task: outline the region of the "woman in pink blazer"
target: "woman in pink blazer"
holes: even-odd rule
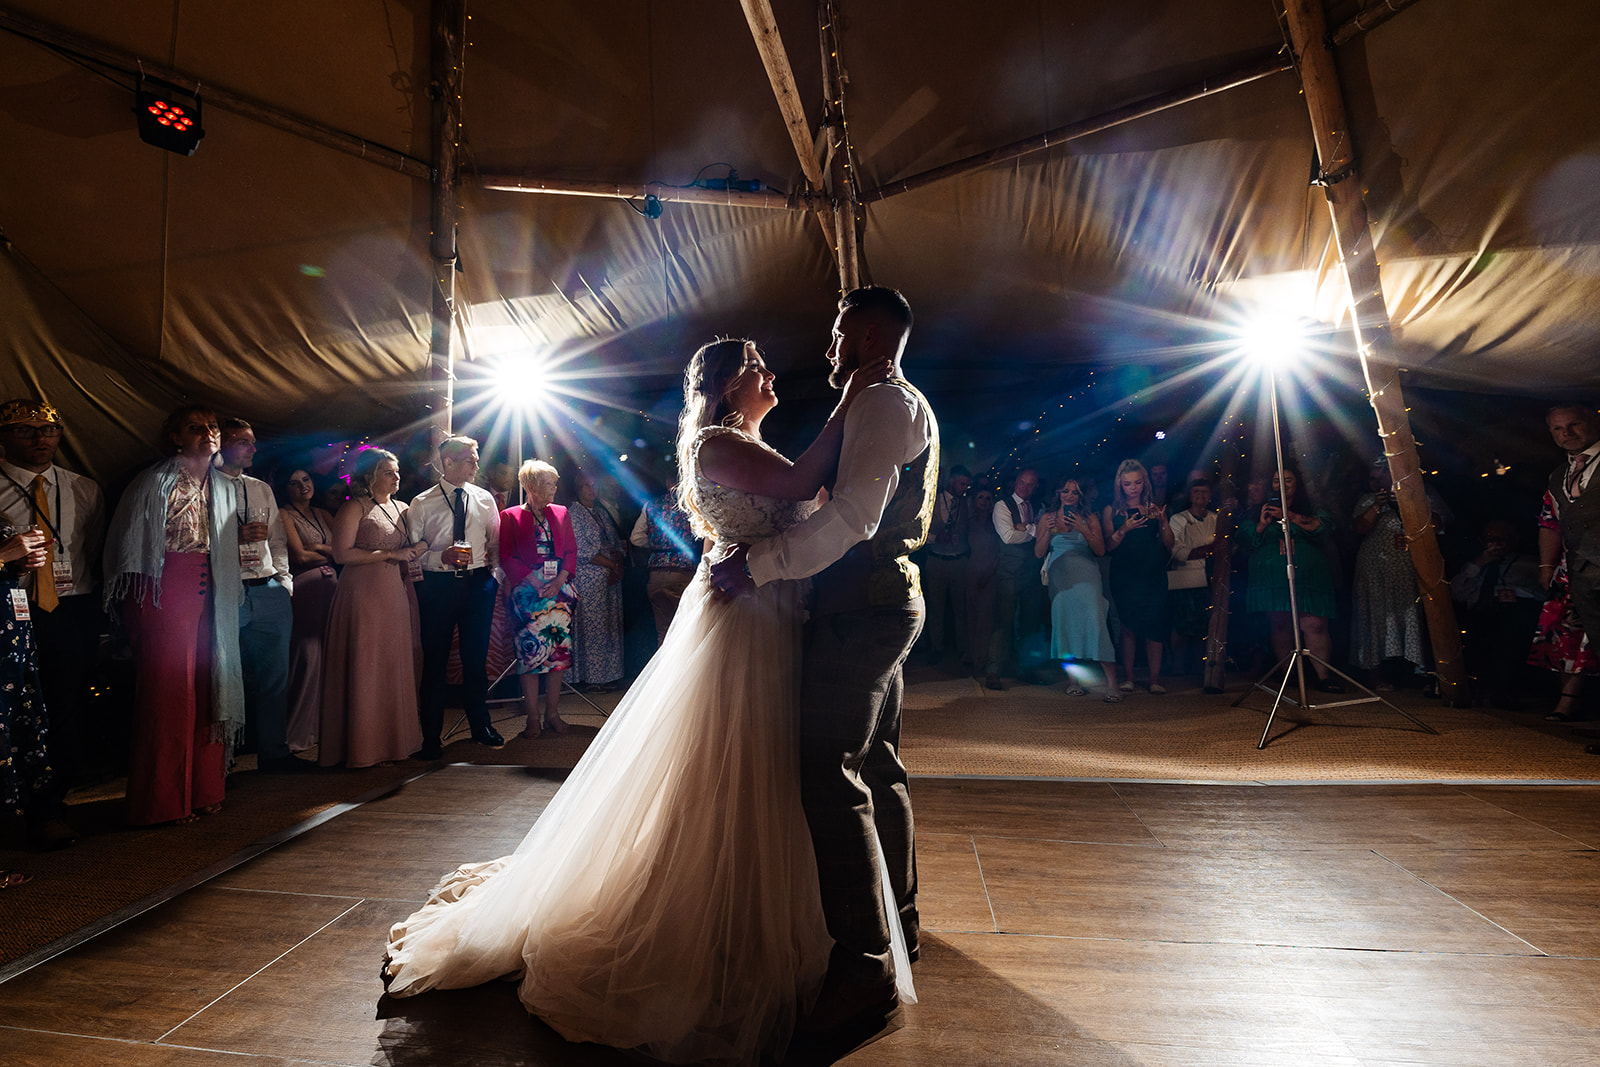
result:
[[[517,671],[521,682],[527,718],[521,737],[532,739],[540,736],[539,675],[545,675],[543,725],[559,734],[567,730],[558,710],[563,675],[572,663],[572,615],[577,596],[571,580],[576,571],[576,542],[566,508],[552,504],[560,480],[557,471],[549,463],[529,459],[518,471],[525,502],[500,512],[500,560],[507,577]]]

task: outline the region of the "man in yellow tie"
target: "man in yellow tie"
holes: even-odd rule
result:
[[[30,819],[30,835],[38,847],[59,847],[72,843],[74,833],[59,816],[66,789],[83,779],[89,741],[99,733],[86,720],[87,705],[104,619],[99,604],[97,569],[104,535],[104,507],[101,487],[92,479],[60,467],[54,462],[64,429],[59,413],[48,403],[24,397],[0,404],[0,442],[5,458],[0,464],[0,520],[21,530],[36,525],[49,539],[49,561],[33,575],[29,592],[42,696],[48,712],[53,766],[54,814],[42,820]]]

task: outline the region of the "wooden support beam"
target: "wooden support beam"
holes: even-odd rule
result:
[[[1431,640],[1443,700],[1454,707],[1469,702],[1461,641],[1398,375],[1398,364],[1339,80],[1328,41],[1322,0],[1285,0],[1285,14],[1299,68],[1334,230],[1352,296],[1352,321],[1357,347],[1411,553]]]
[[[430,79],[428,87],[433,165],[430,245],[433,285],[427,408],[435,430],[448,434],[452,429],[456,311],[455,284],[459,211],[459,134],[461,119],[461,77],[465,46],[465,0],[432,0],[430,16]]]
[[[1134,103],[914,175],[887,183],[861,194],[859,199],[865,204],[915,190],[931,184],[1044,150],[1059,144],[1087,136],[1293,68],[1292,61],[1280,50],[1273,50],[1223,75],[1167,92],[1144,98]]]
[[[248,96],[208,83],[203,83],[188,74],[13,11],[0,6],[0,29],[133,78],[142,73],[199,95],[204,106],[232,113],[417,179],[431,180],[432,169],[428,163],[400,152],[288,112]],[[135,133],[130,113],[129,134]]]
[[[834,0],[818,0],[819,32],[823,78],[824,110],[824,133],[828,147],[829,189],[833,196],[838,242],[836,251],[841,291],[848,292],[861,284],[858,242],[860,222],[856,195],[857,191],[844,104],[845,78],[840,52],[839,23]]]
[[[1368,32],[1392,18],[1401,11],[1420,1],[1418,0],[1380,0],[1380,2],[1359,12],[1347,20],[1333,31],[1329,39],[1331,44],[1335,47],[1342,45]]]
[[[758,50],[811,192],[820,195],[824,190],[824,175],[814,152],[814,144],[790,65],[769,0],[740,0]],[[819,195],[813,199],[812,205],[829,246],[839,259],[839,226],[832,204]]]
[[[681,187],[652,183],[625,185],[620,183],[588,180],[546,179],[508,174],[482,174],[479,181],[483,188],[496,191],[625,199],[642,201],[648,195],[655,195],[660,201],[711,204],[732,207],[810,211],[814,200],[823,199],[806,192],[788,194],[775,190],[746,191],[705,189],[697,186]]]

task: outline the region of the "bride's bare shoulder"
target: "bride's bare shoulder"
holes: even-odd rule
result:
[[[699,474],[713,483],[732,489],[782,497],[782,492],[774,492],[773,480],[782,478],[791,468],[790,462],[772,449],[748,434],[730,427],[709,427],[700,432],[696,450],[696,467]]]

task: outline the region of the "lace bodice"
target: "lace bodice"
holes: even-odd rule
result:
[[[735,435],[777,454],[774,449],[741,430],[723,426],[710,426],[698,431],[692,452],[695,504],[704,520],[713,528],[716,539],[724,543],[742,542],[746,543],[771,537],[796,524],[818,509],[815,500],[799,501],[783,500],[725,487],[711,481],[701,473],[698,461],[699,448],[713,436]]]

